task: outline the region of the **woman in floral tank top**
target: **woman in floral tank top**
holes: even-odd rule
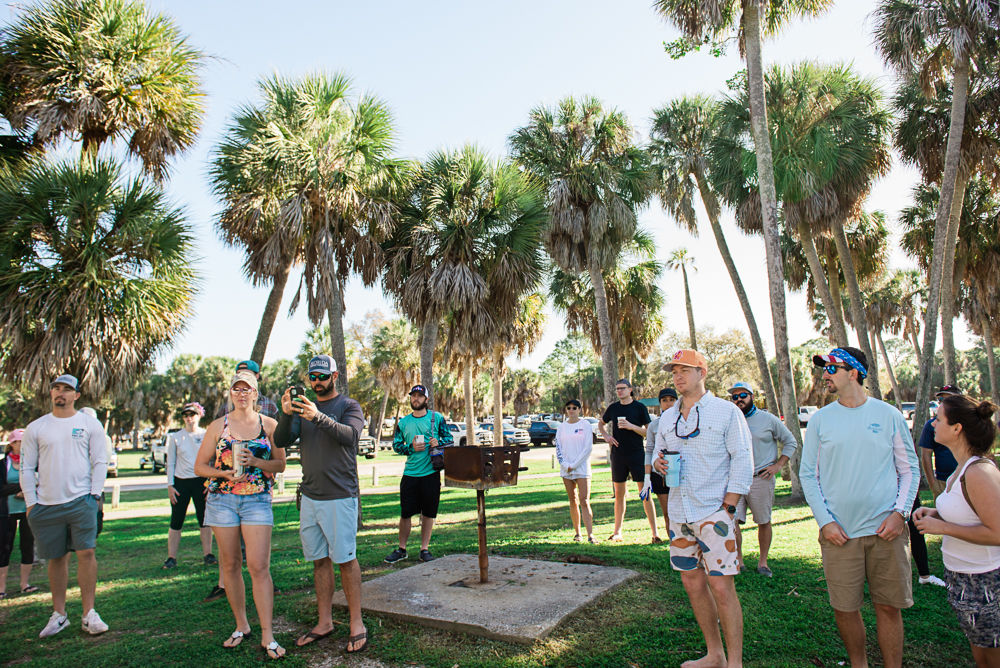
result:
[[[226,594],[236,620],[236,629],[222,645],[233,649],[252,634],[247,618],[240,543],[241,534],[245,544],[247,567],[253,583],[254,597],[261,626],[261,644],[270,659],[278,659],[286,652],[274,639],[272,627],[273,601],[273,583],[269,570],[273,520],[271,492],[274,475],[285,470],[285,449],[272,447],[276,420],[257,413],[258,387],[256,375],[249,371],[237,371],[230,386],[230,411],[207,428],[195,465],[195,474],[208,479],[205,524],[212,527],[217,541]],[[240,461],[234,461],[234,448],[240,444]],[[245,472],[237,478],[235,468],[241,463]]]

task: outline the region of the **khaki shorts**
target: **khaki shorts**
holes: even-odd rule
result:
[[[670,549],[670,561],[674,570],[690,571],[702,566],[712,576],[736,575],[738,571],[736,542],[735,537],[735,522],[724,509],[719,511],[702,520],[690,523],[679,523],[671,519],[669,523]]]
[[[770,523],[774,499],[774,491],[777,484],[773,476],[767,479],[757,477],[753,478],[748,494],[741,497],[737,505],[736,520],[741,523],[746,523],[748,506],[753,516],[755,523],[759,525]]]
[[[822,560],[831,606],[836,610],[847,612],[859,611],[863,604],[864,585],[867,580],[872,603],[899,608],[908,608],[913,606],[909,538],[905,526],[902,534],[890,542],[874,535],[849,539],[843,546],[836,546],[820,534],[819,541],[821,546]]]

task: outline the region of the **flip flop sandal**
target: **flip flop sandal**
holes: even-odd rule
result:
[[[614,542],[621,542],[623,541],[623,537],[619,535],[613,534],[607,539],[607,541]]]
[[[34,593],[39,591],[39,587],[33,585],[29,585],[21,590],[22,595]]]
[[[0,600],[4,600],[7,596],[6,592],[0,592]]]
[[[277,660],[285,658],[286,653],[278,653],[278,650],[285,650],[276,641],[272,641],[266,646],[261,646],[261,649],[270,660]],[[274,656],[271,656],[273,652]]]
[[[332,634],[333,630],[323,634],[318,634],[311,631],[298,639],[295,643],[296,647],[306,647],[316,643],[326,638]],[[303,643],[298,642],[304,639],[307,641]]]
[[[235,644],[226,645],[224,640],[223,647],[226,649],[234,649],[240,646],[243,641],[252,637],[252,630],[247,632],[241,632],[237,630],[233,632],[227,640],[240,640]]]
[[[351,654],[365,652],[369,646],[367,631],[350,637],[347,640],[348,646],[356,643],[364,639],[365,643],[361,647],[353,650],[346,648],[346,653]]]
[[[578,534],[574,536],[573,541],[576,542],[582,542],[582,536],[579,534]]]

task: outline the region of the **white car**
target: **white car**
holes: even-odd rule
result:
[[[467,445],[467,432],[465,423],[458,423],[449,421],[447,424],[452,434],[455,445],[462,446]],[[487,445],[492,444],[493,437],[492,432],[480,429],[475,429],[475,445]]]
[[[594,443],[605,440],[604,436],[603,436],[598,428],[598,424],[599,420],[595,417],[585,417],[581,418],[591,423],[593,427],[594,437]]]
[[[815,406],[799,406],[799,421],[800,427],[806,427],[812,415],[820,409]]]

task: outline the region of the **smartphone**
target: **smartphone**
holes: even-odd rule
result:
[[[305,391],[303,387],[295,385],[290,388],[289,391],[291,401],[295,402],[300,397],[305,397]],[[295,412],[301,412],[300,410]],[[294,404],[293,409],[294,411]]]

